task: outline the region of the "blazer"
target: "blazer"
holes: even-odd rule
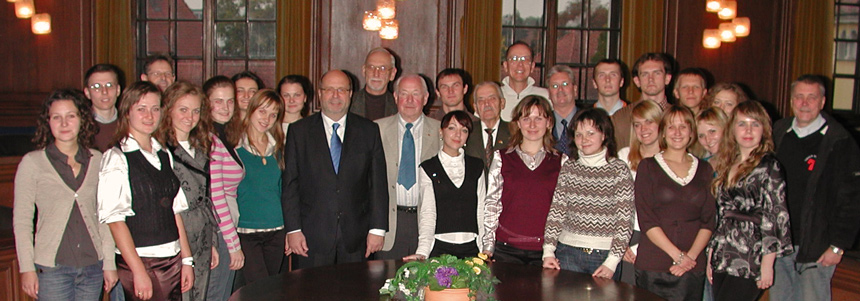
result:
[[[397,196],[396,191],[400,157],[400,149],[399,142],[402,137],[400,137],[398,126],[399,120],[399,114],[395,114],[375,121],[379,126],[382,143],[385,155],[387,175],[388,191],[388,222],[389,228],[385,236],[384,251],[389,251],[393,246],[396,235],[397,215]],[[418,164],[436,155],[441,147],[439,131],[440,127],[440,121],[424,116],[422,123],[423,133],[421,137],[420,136],[422,147],[418,154],[420,161],[416,165],[416,171],[418,168]],[[416,185],[418,176],[416,172]],[[418,187],[420,196],[420,187]]]
[[[473,129],[468,138],[464,149],[466,155],[482,159],[484,161],[485,173],[487,172],[486,166],[492,161],[492,154],[489,162],[485,156],[484,148],[486,143],[483,138],[481,131],[482,131],[480,123],[473,123]],[[500,119],[499,122],[498,134],[494,136],[495,140],[493,148],[494,152],[498,150],[506,149],[510,140],[511,134],[509,128],[509,123]]]
[[[301,230],[310,250],[333,250],[339,242],[350,253],[365,248],[367,235],[370,229],[388,230],[387,206],[388,192],[386,188],[385,159],[378,127],[375,123],[352,113],[347,113],[339,173],[334,172],[321,114],[317,113],[291,124],[285,147],[285,169],[282,175],[282,207],[286,232]],[[342,234],[340,241],[335,240],[338,227]]]
[[[366,99],[368,94],[365,88],[363,87],[358,91],[353,94],[350,106],[349,112],[353,113],[366,118]],[[386,99],[384,109],[384,115],[389,116],[393,115],[397,113],[397,107],[392,93],[387,91],[386,91],[385,95]]]

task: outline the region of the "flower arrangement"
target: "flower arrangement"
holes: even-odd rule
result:
[[[400,267],[393,278],[387,280],[385,285],[380,290],[380,294],[394,296],[399,292],[403,293],[409,301],[422,300],[424,288],[435,291],[439,291],[447,289],[460,289],[465,288],[469,289],[469,298],[481,297],[481,299],[496,300],[490,296],[495,290],[494,284],[501,283],[498,279],[492,276],[490,270],[486,264],[487,256],[480,252],[477,257],[459,259],[455,256],[446,254],[420,261],[411,261]]]

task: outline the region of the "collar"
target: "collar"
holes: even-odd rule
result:
[[[322,116],[324,126],[327,132],[330,132],[332,129],[332,124],[336,123],[340,123],[339,130],[345,128],[346,121],[346,117],[348,113],[344,115],[341,119],[337,120],[334,120],[330,118],[326,115],[322,113],[319,114]]]
[[[140,145],[133,136],[129,134],[127,137],[123,138],[120,144],[120,150],[125,153],[140,150]],[[162,146],[154,137],[150,137],[152,149],[152,153],[154,154],[161,150]]]
[[[266,157],[274,155],[274,149],[276,145],[276,141],[271,133],[267,131],[266,133],[267,139],[267,146],[264,154],[258,154],[255,148],[251,146],[250,142],[247,135],[243,135],[241,140],[239,146],[244,148],[254,155],[259,156],[264,156]]]
[[[594,154],[590,155],[584,155],[581,150],[578,150],[579,159],[577,161],[586,166],[593,167],[597,167],[602,166],[608,163],[606,159],[607,148],[603,147],[600,151]]]
[[[439,159],[442,165],[444,166],[448,166],[453,165],[464,162],[464,157],[465,157],[463,148],[459,148],[461,149],[458,149],[459,154],[457,156],[453,156],[453,157],[446,153],[441,149],[440,149],[438,153]]]
[[[522,91],[526,91],[528,89],[529,89],[535,85],[535,80],[529,76],[527,79],[527,87]],[[510,76],[506,76],[502,81],[502,88],[507,87],[507,89],[511,89],[509,86],[510,80],[511,80]]]
[[[424,114],[423,113],[419,115],[419,116],[415,121],[411,122],[413,125],[413,129],[412,127],[413,132],[417,130],[423,122],[424,118]],[[398,122],[401,128],[405,130],[405,127],[408,122],[404,120],[400,113],[397,113],[398,118]]]
[[[796,117],[792,120],[791,127],[786,132],[794,131],[799,138],[803,138],[821,129],[823,131],[820,133],[825,134],[827,130],[827,128],[822,129],[822,128],[826,123],[826,121],[820,113],[810,124],[802,128],[798,126]]]
[[[492,129],[494,130],[492,134],[497,135],[499,131],[498,131],[501,121],[501,119],[498,119]],[[488,128],[484,122],[482,120],[480,123],[482,132],[487,132],[484,130],[488,129]]]
[[[55,143],[50,143],[45,149],[46,154],[50,159],[65,163],[67,162],[68,156],[59,150]],[[83,164],[86,163],[87,159],[90,156],[89,151],[84,148],[79,146],[74,158],[76,162]]]
[[[103,118],[99,115],[94,112],[93,113],[94,116],[96,121],[100,123],[105,124],[113,122],[117,120],[118,114],[118,110],[114,108],[113,110],[113,114],[111,117],[107,118]]]
[[[517,145],[512,148],[508,148],[506,152],[506,153],[510,153],[516,151],[519,155],[523,156],[521,155],[531,156],[524,152],[520,147],[520,145]],[[546,151],[543,146],[540,149],[533,157],[537,157],[541,154],[546,152]]]

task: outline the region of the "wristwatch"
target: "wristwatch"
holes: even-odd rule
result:
[[[829,250],[836,254],[841,256],[842,255],[844,254],[844,250],[838,247],[831,245]]]

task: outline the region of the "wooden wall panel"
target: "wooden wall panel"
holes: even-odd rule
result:
[[[91,0],[62,1],[58,0],[40,0],[35,3],[37,13],[50,13],[52,23],[52,33],[45,35],[36,35],[31,32],[31,19],[18,19],[14,13],[14,3],[0,2],[0,37],[4,42],[0,44],[0,66],[0,103],[3,107],[30,108],[41,103],[50,91],[59,88],[82,88],[83,73],[92,63],[92,27]],[[31,111],[26,110],[16,118],[0,118],[0,126],[35,126],[35,115],[29,115]],[[8,113],[4,110],[0,116],[5,117]]]
[[[787,0],[759,1],[738,1],[738,16],[751,18],[751,34],[732,43],[723,43],[719,49],[705,49],[702,45],[703,29],[716,29],[723,20],[718,19],[717,14],[705,12],[705,1],[694,1],[672,0],[667,2],[666,19],[665,49],[668,53],[674,55],[681,68],[692,67],[702,67],[708,69],[714,76],[716,81],[738,82],[748,87],[759,100],[775,103],[784,102],[781,90],[786,88],[785,83],[781,81],[781,73],[787,72],[785,54],[788,50],[784,45],[784,34],[788,27],[783,24],[783,14]]]

